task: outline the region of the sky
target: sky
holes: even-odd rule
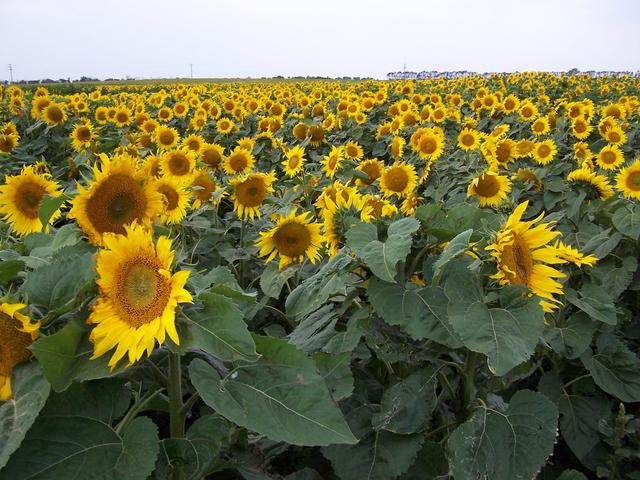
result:
[[[189,77],[192,63],[194,78],[231,78],[310,75],[337,77],[350,76],[385,78],[386,72],[434,70],[502,71],[615,70],[640,70],[640,0],[312,0],[0,0],[0,80],[9,80],[8,64],[12,64],[14,80],[92,77],[101,78],[162,78]]]

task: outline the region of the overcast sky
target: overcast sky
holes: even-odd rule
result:
[[[9,79],[8,64],[13,64],[14,80],[89,76],[103,79],[110,77],[165,78],[189,75],[189,63],[193,64],[193,77],[254,77],[284,75],[369,76],[382,79],[388,71],[413,70],[521,71],[526,70],[640,70],[640,0],[219,0],[0,0],[0,80]]]

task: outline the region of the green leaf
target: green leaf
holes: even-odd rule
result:
[[[25,263],[21,260],[5,260],[0,263],[0,285],[5,285],[15,279],[20,271],[22,271],[25,265]]]
[[[520,390],[511,398],[508,408],[503,412],[490,408],[485,405],[477,408],[470,419],[455,430],[448,440],[450,472],[456,480],[474,480],[478,478],[485,478],[495,480],[529,480],[535,477],[540,468],[552,452],[556,437],[558,416],[558,411],[555,405],[542,394],[526,390]]]
[[[561,395],[559,403],[560,416],[560,428],[563,438],[579,460],[583,461],[600,440],[600,436],[598,430],[598,423],[600,419],[609,417],[610,411],[610,402],[602,398],[570,395],[565,392]]]
[[[418,221],[411,217],[407,217],[394,222],[389,226],[387,239],[384,243],[377,240],[370,242],[360,249],[362,259],[365,263],[378,278],[391,283],[395,282],[396,269],[396,265],[400,262],[405,260],[411,249],[412,241],[412,236],[418,229],[420,225]]]
[[[276,263],[270,263],[265,269],[260,277],[260,287],[265,295],[272,298],[279,298],[282,288],[289,278],[294,277],[297,268],[290,267],[280,271]]]
[[[320,352],[313,355],[319,374],[322,376],[335,402],[339,401],[350,396],[354,388],[354,381],[350,366],[351,355],[350,351],[334,355]]]
[[[602,335],[597,340],[598,353],[592,356],[582,355],[582,361],[591,374],[595,382],[601,389],[625,402],[640,402],[640,360],[637,355],[630,351],[623,342],[610,336]]]
[[[470,239],[474,229],[468,229],[454,237],[449,243],[433,266],[433,281],[436,286],[438,282],[444,267],[453,259],[468,249]]]
[[[20,445],[29,429],[44,406],[51,388],[45,379],[37,362],[31,362],[16,367],[12,373],[11,384],[13,397],[11,401],[5,402],[0,405],[0,470],[8,461],[10,456]]]
[[[367,244],[377,240],[377,227],[371,223],[360,222],[355,224],[349,229],[345,235],[346,237],[346,243],[349,248],[355,252],[357,256],[362,256],[362,251]]]
[[[22,288],[28,297],[30,303],[44,306],[51,310],[62,307],[71,301],[75,301],[79,291],[86,286],[93,285],[95,276],[93,253],[89,252],[77,255],[65,251],[64,255],[59,253],[52,257],[50,264],[42,266],[28,273]]]
[[[640,216],[637,211],[637,208],[632,204],[628,204],[628,209],[626,205],[616,210],[611,219],[614,226],[620,233],[636,240],[640,239]]]
[[[48,225],[50,220],[53,215],[70,197],[62,193],[61,195],[54,197],[47,195],[42,199],[39,210],[38,215],[42,225]]]
[[[339,319],[339,315],[332,304],[328,304],[323,306],[302,320],[289,336],[289,343],[306,352],[313,352],[321,349],[335,334],[335,327]]]
[[[137,417],[124,429],[122,437],[123,444],[122,448],[122,452],[114,469],[112,476],[114,480],[126,479],[127,480],[146,480],[154,470],[160,448],[158,433],[158,429],[151,419],[146,417]]]
[[[196,359],[190,364],[189,371],[192,383],[207,405],[226,418],[239,425],[262,434],[276,441],[283,441],[297,445],[323,445],[345,443],[356,443],[356,439],[350,431],[340,411],[333,401],[322,377],[318,374],[314,360],[281,339],[255,336],[257,351],[264,356],[254,364],[239,367],[231,374],[221,378],[211,366],[202,360]]]
[[[570,469],[571,470],[566,470],[562,472],[562,473],[558,478],[557,476],[557,480],[588,480],[586,476],[582,473],[576,470]]]
[[[374,429],[379,430],[383,429],[397,434],[410,434],[419,431],[429,419],[437,403],[436,390],[438,385],[437,376],[439,369],[428,367],[413,373],[408,377],[386,389],[382,397],[380,411],[373,416],[372,422]]]
[[[241,360],[253,363],[258,357],[255,348],[255,344],[246,324],[243,319],[243,314],[236,306],[232,300],[225,296],[214,293],[203,293],[198,297],[204,308],[197,310],[189,310],[188,328],[181,333],[181,349],[194,348],[199,348],[223,361],[234,361]]]
[[[545,340],[550,344],[554,351],[568,359],[574,359],[580,357],[589,346],[592,340],[593,335],[597,329],[597,324],[593,322],[587,314],[583,312],[577,312],[569,318],[565,324],[561,327],[549,327],[545,328],[544,335]]]
[[[485,354],[488,358],[488,366],[492,373],[499,376],[503,375],[513,368],[529,359],[533,352],[544,329],[544,314],[536,300],[521,296],[509,305],[504,303],[510,289],[502,288],[501,295],[503,302],[503,308],[491,308],[479,301],[459,310],[455,304],[450,304],[449,310],[449,319],[455,331],[459,336],[466,347],[473,351]]]
[[[590,316],[592,319],[600,321],[609,325],[617,325],[617,320],[616,309],[610,296],[604,288],[593,284],[585,284],[581,290],[579,297],[575,290],[571,289],[567,289],[565,295],[568,301]]]
[[[401,480],[441,480],[447,476],[448,468],[448,464],[444,448],[438,443],[428,440],[423,443],[421,450],[418,453],[415,461],[409,470],[401,478]]]
[[[88,330],[81,320],[77,319],[70,322],[53,335],[42,336],[32,344],[30,348],[36,358],[40,361],[45,375],[55,391],[64,391],[74,381],[88,380],[108,377],[111,373],[108,367],[109,353],[95,360],[89,360],[93,353],[93,346],[88,339],[89,334]]]

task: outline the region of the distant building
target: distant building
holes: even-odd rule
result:
[[[397,72],[390,72],[386,75],[388,80],[416,80],[437,79],[442,78],[446,79],[463,78],[471,76],[489,77],[496,74],[513,73],[511,72],[486,72],[482,73],[465,71],[453,71],[449,72],[427,71],[416,72],[410,71],[401,71]],[[575,68],[567,72],[548,72],[551,74],[559,76],[562,75],[578,75],[582,74],[589,75],[595,78],[606,77],[617,77],[628,76],[640,78],[640,71],[589,71],[581,72]]]

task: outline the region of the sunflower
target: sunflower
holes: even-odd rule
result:
[[[161,164],[161,157],[156,155],[150,154],[145,157],[144,162],[141,167],[144,172],[147,178],[153,180],[154,178],[158,178],[162,175]]]
[[[274,191],[272,184],[275,182],[276,178],[274,171],[268,174],[262,173],[255,173],[237,177],[230,180],[229,183],[233,188],[233,193],[231,198],[234,202],[234,209],[240,218],[244,219],[257,217],[261,216],[260,209],[266,196]]]
[[[414,151],[417,152],[420,158],[431,161],[436,160],[443,154],[445,141],[444,139],[444,135],[439,128],[421,128],[415,131],[410,140],[411,145]]]
[[[497,261],[497,273],[490,277],[498,280],[500,285],[513,284],[522,285],[541,298],[540,304],[544,311],[549,312],[555,310],[560,302],[553,296],[563,294],[563,286],[556,280],[567,276],[549,265],[567,263],[564,259],[560,257],[557,250],[548,244],[561,233],[555,230],[552,223],[539,223],[545,213],[530,221],[521,221],[522,217],[528,205],[528,200],[519,205],[496,234],[494,242],[486,248]]]
[[[417,180],[417,175],[414,166],[403,162],[397,162],[384,170],[380,178],[380,189],[385,197],[394,196],[403,197],[412,192],[416,188]]]
[[[387,200],[383,198],[376,195],[368,194],[363,197],[364,203],[365,208],[369,209],[370,214],[375,218],[390,217],[398,211],[397,207]]]
[[[253,138],[247,137],[245,136],[237,141],[237,146],[250,152],[253,152],[253,150],[255,143],[255,139]]]
[[[541,165],[546,165],[550,163],[554,158],[557,153],[557,148],[553,140],[549,139],[541,142],[536,142],[533,151],[533,157],[535,161]]]
[[[35,232],[43,231],[43,226],[39,217],[39,210],[45,195],[56,197],[62,194],[58,183],[49,179],[50,175],[36,173],[33,166],[25,166],[19,175],[6,177],[4,185],[0,186],[0,212],[3,216],[4,220],[10,223],[17,234],[22,236]],[[51,216],[49,222],[55,221],[60,215],[60,206]],[[44,225],[44,230],[48,231],[48,225]]]
[[[322,144],[326,142],[325,135],[325,128],[330,131],[334,124],[330,123],[326,126],[320,125],[309,125],[308,135],[310,139],[310,145],[313,147],[318,147]],[[324,121],[330,120],[328,116]]]
[[[178,303],[191,303],[191,294],[183,288],[190,273],[184,270],[172,274],[171,269],[175,254],[170,240],[162,235],[154,245],[151,232],[140,225],[125,226],[123,235],[111,233],[104,235],[105,248],[100,250],[96,257],[97,282],[101,294],[93,308],[88,321],[96,325],[91,332],[90,339],[94,346],[92,360],[117,347],[109,362],[111,369],[127,354],[129,366],[140,359],[145,352],[150,356],[157,342],[162,345],[167,335],[177,345],[179,340],[175,326],[175,309]]]
[[[584,255],[575,248],[565,244],[559,240],[554,243],[553,247],[556,251],[559,257],[579,267],[586,265],[592,267],[598,260],[595,256],[589,255]]]
[[[73,149],[78,152],[82,152],[85,151],[91,147],[91,142],[94,137],[93,129],[89,121],[84,123],[80,123],[75,126],[70,134],[71,142]]]
[[[164,175],[169,176],[177,180],[187,183],[191,181],[191,177],[196,164],[196,160],[194,152],[184,147],[178,149],[167,151],[161,158],[161,170]]]
[[[405,199],[401,205],[401,212],[405,214],[410,216],[414,215],[418,206],[419,201],[423,197],[419,197],[415,191],[412,191]]]
[[[536,136],[540,136],[545,134],[550,131],[550,125],[549,120],[546,116],[541,116],[532,123],[531,128],[532,133]]]
[[[620,165],[624,163],[624,155],[622,151],[618,146],[614,145],[607,145],[601,149],[597,156],[597,162],[600,167],[606,170],[613,170],[617,169]]]
[[[179,135],[176,129],[166,126],[158,126],[154,131],[154,139],[156,143],[159,150],[168,150],[175,147],[180,139]]]
[[[639,200],[640,198],[640,160],[637,160],[629,166],[620,170],[616,177],[616,188],[627,198]]]
[[[335,202],[330,202],[327,208],[322,211],[324,223],[324,233],[329,255],[332,258],[346,242],[346,234],[352,226],[361,221],[368,222],[374,220],[375,216],[372,207],[367,206],[363,198],[357,191],[352,189],[348,190],[344,190],[336,196]]]
[[[143,185],[145,171],[136,169],[136,160],[128,155],[118,155],[111,159],[104,154],[100,154],[101,169],[96,162],[93,168],[94,181],[86,188],[78,184],[78,194],[74,200],[68,218],[75,219],[93,244],[99,245],[103,244],[103,234],[110,232],[121,234],[125,232],[125,227],[135,221],[139,223],[147,223],[163,210],[163,200],[161,195],[148,185]]]
[[[575,185],[578,187],[586,187],[587,197],[588,200],[592,200],[598,198],[601,200],[605,200],[613,195],[613,189],[609,183],[607,177],[597,174],[590,169],[586,168],[580,168],[569,173],[567,177],[567,182]]]
[[[590,161],[593,157],[593,153],[586,142],[576,142],[573,146],[573,155],[575,160],[581,164],[586,161]]]
[[[305,153],[305,149],[299,146],[295,146],[287,151],[285,155],[285,159],[282,163],[284,170],[285,174],[289,177],[293,177],[299,173],[302,169],[305,159],[304,157]]]
[[[572,132],[574,137],[581,140],[586,139],[590,135],[594,128],[582,117],[578,117],[572,121]]]
[[[32,356],[32,352],[28,348],[39,335],[40,322],[31,323],[31,318],[18,312],[27,306],[23,304],[14,304],[2,303],[0,306],[0,339],[2,339],[2,348],[0,348],[0,401],[6,401],[10,399],[12,395],[11,385],[10,381],[12,372],[15,366],[19,364],[28,361]]]
[[[160,221],[167,224],[172,224],[179,223],[185,217],[190,201],[190,193],[187,189],[186,185],[175,178],[170,176],[164,176],[159,179],[152,181],[150,185],[154,190],[162,195],[164,207],[160,215]]]
[[[8,134],[0,133],[0,152],[5,153],[11,153],[15,149],[19,142],[19,136],[16,134]]]
[[[228,156],[224,158],[223,170],[229,175],[240,174],[244,174],[250,172],[254,166],[255,160],[252,153],[240,147],[235,147],[233,151]]]
[[[201,154],[201,151],[205,143],[202,137],[198,135],[193,134],[183,139],[181,143],[183,147],[185,147],[194,152],[195,155],[198,156]]]
[[[349,159],[357,161],[362,159],[364,155],[363,147],[356,142],[350,141],[345,144],[343,148],[344,156]]]
[[[391,148],[391,152],[392,156],[395,160],[402,158],[405,142],[404,138],[399,136],[394,136],[392,141]]]
[[[468,128],[464,128],[460,133],[457,138],[458,142],[458,147],[464,150],[474,150],[479,148],[479,144],[480,136],[476,130]]]
[[[304,140],[307,136],[308,131],[308,127],[306,124],[302,122],[298,122],[294,127],[292,131],[294,137],[299,140]]]
[[[121,106],[117,108],[115,115],[113,119],[116,126],[121,128],[131,123],[131,113],[128,108],[124,107],[125,106]]]
[[[230,120],[226,118],[220,118],[216,123],[216,128],[219,133],[223,135],[227,135],[231,133],[235,127],[235,124]]]
[[[206,165],[212,169],[216,170],[221,168],[222,163],[224,156],[224,149],[221,145],[215,144],[204,143],[200,151],[201,159]]]
[[[355,170],[362,173],[358,176],[356,180],[356,184],[360,186],[369,186],[378,179],[381,175],[384,169],[384,162],[375,158],[371,159],[362,162]]]
[[[490,165],[498,165],[503,167],[507,167],[509,163],[514,162],[517,155],[517,143],[513,140],[509,138],[504,138],[496,141],[493,137],[489,137],[481,146],[481,150],[485,158]]]
[[[623,129],[618,125],[614,125],[616,126],[608,127],[605,131],[604,137],[610,144],[617,145],[623,145],[627,140],[627,136]]]
[[[329,178],[333,179],[336,173],[340,169],[343,156],[343,146],[332,146],[331,151],[322,159],[323,170]]]
[[[276,256],[280,256],[279,267],[281,269],[294,262],[301,262],[306,256],[314,264],[321,259],[321,249],[324,239],[320,232],[321,224],[311,221],[309,211],[298,215],[294,209],[288,216],[277,216],[277,223],[270,231],[260,232],[260,238],[256,244],[260,248],[259,257],[268,256],[266,262],[272,261]]]
[[[537,176],[534,171],[528,168],[519,168],[516,172],[511,178],[514,180],[527,184],[528,184],[528,188],[535,192],[541,191],[543,185],[541,181]]]
[[[55,102],[51,102],[46,106],[42,112],[42,118],[46,124],[51,126],[56,125],[61,125],[66,121],[67,117],[66,113],[63,106]]]
[[[508,199],[507,195],[511,190],[511,184],[508,178],[488,170],[472,180],[467,190],[467,197],[477,195],[481,207],[489,206],[494,207]]]

